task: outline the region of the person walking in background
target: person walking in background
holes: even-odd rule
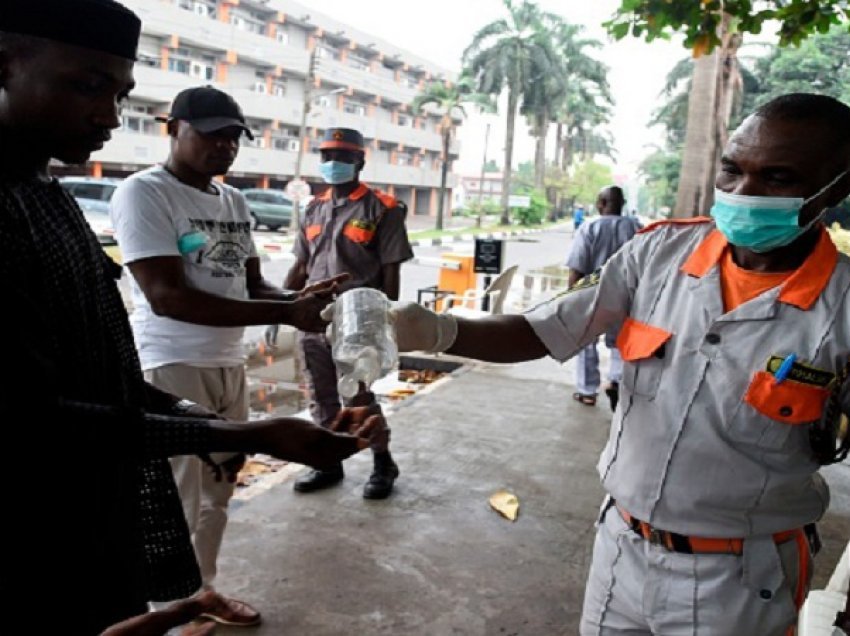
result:
[[[584,278],[598,272],[607,261],[627,242],[632,239],[641,226],[635,216],[622,216],[625,201],[622,189],[615,184],[601,189],[596,204],[600,217],[582,225],[575,234],[566,263],[569,268],[569,287],[573,288]],[[572,398],[586,406],[595,406],[601,382],[599,363],[598,343],[594,341],[582,349],[577,356],[576,385],[577,390]],[[609,382],[605,392],[609,399],[612,411],[617,408],[623,365],[621,356],[615,345],[618,332],[614,331],[605,334],[605,343],[610,352]]]

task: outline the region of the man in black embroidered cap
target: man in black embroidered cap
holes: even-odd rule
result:
[[[147,601],[187,597],[200,587],[200,577],[167,456],[218,451],[264,452],[312,465],[333,465],[369,443],[368,436],[381,422],[374,419],[351,435],[331,432],[300,420],[284,419],[234,425],[144,383],[123,304],[113,279],[121,273],[105,256],[73,200],[48,173],[50,158],[80,164],[110,139],[110,131],[119,126],[119,106],[133,88],[132,68],[141,25],[135,14],[112,0],[2,0],[0,7],[0,272],[3,278],[8,358],[17,366],[4,383],[0,400],[8,429],[14,427],[15,447],[6,446],[6,472],[27,482],[8,491],[6,505],[15,522],[5,524],[8,543],[0,590],[7,610],[3,627],[10,632],[97,634],[111,624],[147,610]],[[310,295],[291,303],[278,302],[281,320],[309,330],[325,328],[317,315],[328,299]]]

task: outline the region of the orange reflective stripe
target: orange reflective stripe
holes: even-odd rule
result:
[[[361,182],[356,189],[349,194],[348,199],[354,201],[358,200],[365,196],[370,190],[366,184]]]
[[[376,196],[386,208],[391,209],[395,208],[398,204],[398,200],[393,196],[385,193],[379,190],[373,190],[373,192]]]
[[[646,324],[629,317],[625,321],[617,337],[616,345],[620,352],[623,359],[630,362],[650,357],[665,343],[671,338],[673,334],[663,329]]]
[[[797,425],[816,421],[821,417],[825,403],[831,393],[827,389],[790,380],[776,384],[774,375],[766,371],[756,372],[744,397],[745,402],[769,418],[781,421],[787,424]]]
[[[351,224],[347,224],[343,231],[343,234],[355,243],[367,243],[374,237],[375,231],[357,227]]]
[[[322,227],[321,225],[310,225],[305,228],[305,235],[307,240],[311,241],[315,238],[321,233]]]
[[[795,539],[798,549],[799,565],[798,578],[795,595],[795,603],[798,613],[804,602],[808,592],[808,587],[810,564],[810,553],[807,539],[804,531],[801,529],[796,531]]]

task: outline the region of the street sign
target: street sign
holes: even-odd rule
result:
[[[502,271],[504,251],[504,241],[496,239],[482,239],[476,238],[474,249],[474,272],[486,274],[498,274]]]
[[[509,195],[508,208],[526,208],[530,206],[531,202],[531,197],[527,195]]]
[[[290,181],[286,186],[285,189],[286,194],[292,198],[298,200],[304,199],[310,196],[311,192],[309,184],[302,179]]]

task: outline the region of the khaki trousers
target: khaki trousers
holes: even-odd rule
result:
[[[186,517],[205,588],[212,588],[217,570],[216,564],[228,517],[227,507],[236,486],[225,479],[217,482],[211,468],[196,456],[178,456],[170,460],[175,479]],[[171,364],[145,372],[145,379],[158,388],[194,402],[226,418],[243,421],[248,419],[249,405],[244,366],[220,368],[202,368],[179,364]],[[234,453],[211,453],[212,460],[219,463],[233,457]]]

